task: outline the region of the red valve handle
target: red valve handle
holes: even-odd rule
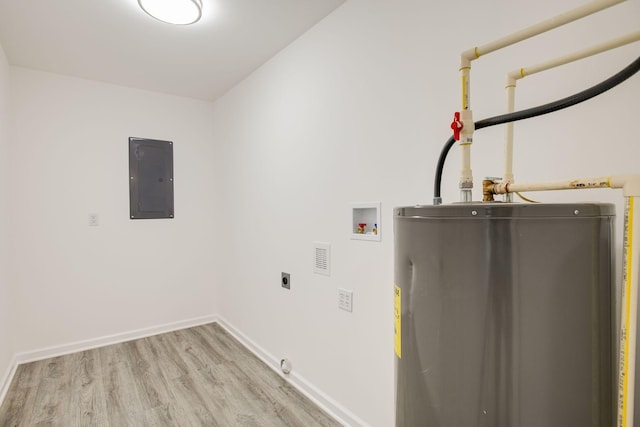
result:
[[[463,128],[463,124],[460,120],[460,114],[459,112],[455,112],[453,121],[450,126],[453,131],[454,135],[454,139],[457,141],[460,140],[460,132]]]

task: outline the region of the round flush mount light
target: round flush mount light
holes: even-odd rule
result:
[[[171,24],[186,25],[195,23],[202,17],[202,0],[138,0],[139,5],[147,14],[160,21]]]

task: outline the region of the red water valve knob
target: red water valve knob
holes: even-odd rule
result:
[[[460,120],[460,114],[459,112],[455,112],[453,121],[451,124],[451,130],[452,128],[454,134],[454,138],[456,141],[460,140],[460,132],[463,128],[463,124]]]

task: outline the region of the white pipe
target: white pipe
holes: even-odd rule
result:
[[[512,71],[507,74],[506,90],[507,104],[506,112],[511,113],[515,111],[515,95],[516,81],[530,75],[553,68],[610,50],[638,41],[640,41],[640,30],[587,48],[576,52],[553,59],[533,66],[520,68]],[[505,135],[505,159],[503,183],[514,183],[513,166],[514,123],[510,122],[506,124]],[[511,198],[506,201],[512,201]]]
[[[462,110],[470,110],[470,66],[467,67],[463,67],[460,69],[461,77],[462,100],[461,104],[462,106]]]
[[[507,76],[507,86],[511,85],[515,85],[515,81],[530,75],[582,59],[632,43],[640,40],[640,31],[637,31],[584,49],[573,53],[550,60],[533,66],[520,68],[509,72]]]
[[[460,202],[468,202],[472,201],[473,179],[471,165],[471,145],[473,141],[473,135],[475,128],[471,109],[470,108],[470,67],[464,67],[460,69],[461,74],[462,94],[462,109],[460,113],[460,121],[463,125],[460,134],[459,142],[462,148],[461,152],[462,158],[462,167],[459,180],[460,198]]]
[[[638,282],[640,269],[640,175],[619,175],[610,177],[611,188],[622,188],[626,198],[625,215],[623,271],[623,295],[621,311],[620,342],[620,351],[618,409],[618,427],[634,427],[635,366],[636,356]]]
[[[514,182],[513,167],[513,155],[514,133],[514,122],[507,122],[505,129],[505,146],[504,151],[505,167],[503,179],[502,183],[510,183]],[[507,109],[507,113],[511,113],[515,111],[515,91],[516,87],[515,83],[513,85],[509,85],[506,87]],[[507,195],[505,201],[508,202],[513,202],[513,196],[508,194]]]
[[[481,46],[473,48],[463,52],[461,56],[461,68],[469,66],[471,61],[492,52],[511,45],[561,26],[623,2],[624,0],[594,0],[589,3],[521,30]]]
[[[504,194],[520,192],[557,190],[583,189],[602,188],[617,188],[612,186],[611,177],[600,177],[598,178],[579,179],[567,181],[556,181],[532,183],[510,183],[502,182],[492,184],[494,194]]]
[[[492,194],[502,194],[520,192],[557,190],[586,189],[603,188],[622,189],[624,197],[640,197],[640,174],[625,174],[592,178],[585,178],[570,180],[553,181],[533,183],[515,183],[493,182],[489,181],[486,185]]]
[[[503,178],[504,182],[513,182],[513,154],[512,156],[513,148],[514,122],[507,122],[505,129],[505,137],[506,141],[505,146],[505,172]],[[515,111],[515,85],[506,86],[506,91],[507,105],[506,112],[511,113]]]
[[[620,333],[618,400],[617,427],[633,427],[634,423],[635,368],[636,351],[637,317],[638,274],[640,267],[640,258],[637,253],[640,246],[640,197],[626,197],[625,212],[625,222],[623,252],[623,275],[622,298]]]
[[[481,56],[558,27],[625,1],[626,0],[593,0],[592,2],[544,21],[482,46],[473,48],[461,53],[460,71],[462,76],[462,102],[461,121],[463,125],[460,141],[464,144],[470,145],[473,141],[473,132],[474,132],[470,98],[470,73],[471,61]],[[462,156],[463,165],[462,169],[463,173],[460,178],[459,185],[461,192],[461,201],[468,200],[473,186],[473,179],[471,172],[470,147],[465,150]]]

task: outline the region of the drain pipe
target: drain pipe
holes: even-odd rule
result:
[[[484,45],[472,48],[462,52],[459,70],[461,74],[462,92],[462,110],[455,114],[451,127],[454,133],[454,138],[460,142],[462,157],[462,166],[459,183],[460,199],[463,203],[472,201],[473,178],[471,166],[471,145],[473,141],[474,125],[470,99],[471,88],[470,79],[471,62],[487,54],[535,36],[556,28],[623,2],[624,0],[594,0],[582,6],[541,22]]]
[[[638,317],[637,313],[638,285],[640,265],[640,175],[616,175],[607,177],[523,184],[507,183],[497,183],[487,179],[483,183],[483,193],[485,197],[492,199],[494,194],[503,194],[524,191],[538,191],[574,189],[609,188],[622,189],[625,200],[625,216],[623,250],[623,274],[619,356],[618,401],[617,427],[634,427],[635,371],[637,324]]]
[[[582,59],[610,50],[638,41],[640,41],[640,30],[632,33],[586,48],[579,51],[544,62],[533,66],[520,68],[512,71],[507,74],[506,89],[507,109],[507,113],[511,113],[515,111],[515,92],[517,81],[527,76],[544,71]],[[508,122],[505,128],[505,145],[504,152],[505,160],[503,182],[506,184],[514,182],[513,167],[514,122]],[[505,202],[513,202],[513,194],[508,192],[505,196]]]

